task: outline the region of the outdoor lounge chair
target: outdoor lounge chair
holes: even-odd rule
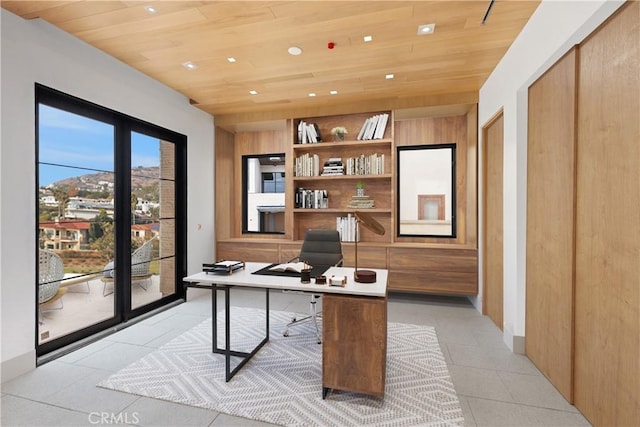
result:
[[[61,310],[63,306],[62,296],[67,292],[67,287],[61,287],[61,282],[64,276],[63,260],[52,251],[41,249],[39,252],[39,278],[38,287],[39,319],[44,311]],[[58,300],[60,305],[56,307],[51,305]],[[43,323],[41,319],[39,323]]]
[[[137,284],[146,291],[149,286],[144,284],[150,279],[152,275],[149,271],[150,261],[151,263],[152,247],[155,236],[134,251],[131,257],[131,284]],[[101,279],[103,282],[103,296],[107,296],[113,293],[113,285],[115,274],[114,262],[112,260],[104,267]],[[110,283],[112,288],[108,292],[107,287]]]

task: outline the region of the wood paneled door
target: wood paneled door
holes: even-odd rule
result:
[[[483,127],[483,201],[483,226],[484,242],[483,247],[484,251],[483,266],[483,314],[487,315],[502,331],[503,327],[503,148],[504,144],[503,137],[503,114],[501,112]]]
[[[576,280],[575,319],[575,404],[594,425],[638,426],[640,422],[640,102],[640,2],[630,2],[581,45],[579,59],[577,141]]]
[[[568,53],[529,88],[529,108],[527,188],[526,354],[568,400],[572,402],[594,426],[638,426],[640,421],[640,205],[640,52],[640,2],[629,2],[577,47]]]
[[[570,403],[573,398],[572,391],[574,270],[575,140],[576,51],[572,50],[529,87],[528,100],[527,191],[527,208],[525,353],[537,367],[558,389]]]

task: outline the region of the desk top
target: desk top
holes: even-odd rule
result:
[[[330,267],[324,274],[328,279],[333,275],[347,277],[347,284],[343,287],[326,285],[316,285],[313,280],[308,284],[301,283],[299,277],[278,276],[270,275],[257,275],[252,273],[270,265],[267,263],[247,262],[244,269],[237,270],[230,274],[209,274],[202,272],[185,277],[182,281],[206,283],[221,285],[227,285],[300,291],[316,293],[330,293],[365,296],[380,297],[386,297],[388,273],[387,269],[368,269],[376,272],[377,281],[373,283],[358,283],[353,280],[354,268],[346,267]]]

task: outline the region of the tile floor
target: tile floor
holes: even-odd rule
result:
[[[157,348],[210,316],[210,294],[207,290],[190,289],[188,302],[155,315],[82,348],[49,362],[18,378],[2,384],[0,402],[0,426],[81,426],[104,425],[174,426],[262,426],[266,424],[211,411],[104,389],[95,386],[100,380]],[[512,354],[502,342],[500,332],[489,319],[480,315],[466,298],[426,297],[390,295],[388,307],[389,321],[431,325],[435,328],[463,409],[466,426],[589,426],[588,422],[575,407],[567,403],[526,357]],[[301,295],[284,294],[273,290],[271,297],[271,309],[305,312],[308,308],[308,298]],[[232,305],[261,307],[263,303],[262,292],[258,296],[251,290],[233,290]]]

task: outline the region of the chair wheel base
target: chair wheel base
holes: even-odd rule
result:
[[[286,330],[283,334],[284,337],[289,337],[289,332],[287,331]]]

